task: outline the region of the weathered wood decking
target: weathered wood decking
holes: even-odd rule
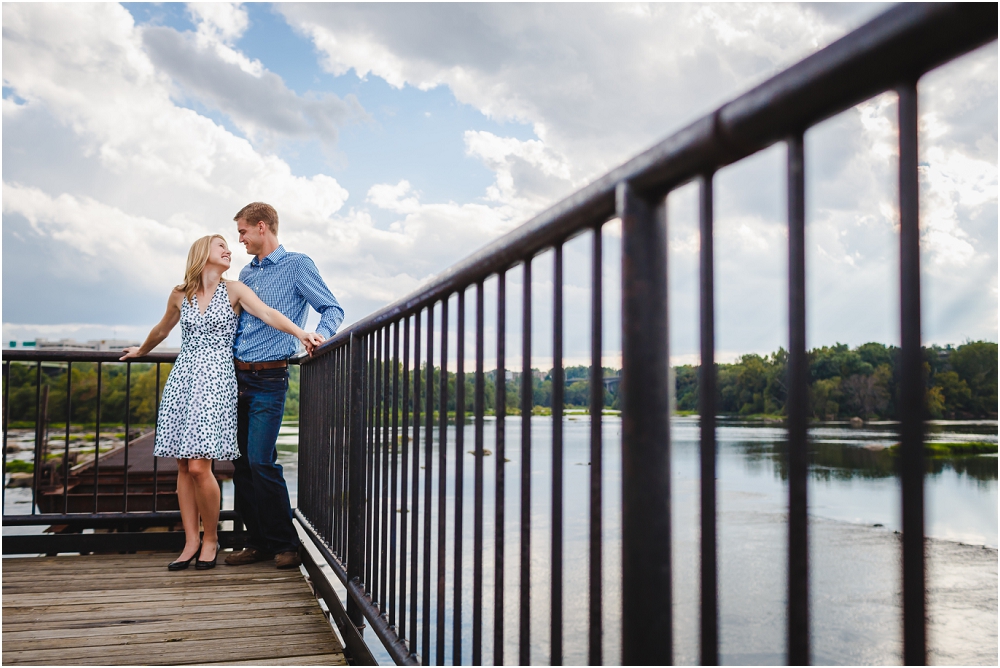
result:
[[[238,567],[219,566],[213,570],[168,572],[165,566],[176,554],[141,554],[2,559],[2,655],[4,664],[82,665],[87,664],[174,664],[346,665],[342,648],[311,590],[298,570],[278,571],[270,562]]]

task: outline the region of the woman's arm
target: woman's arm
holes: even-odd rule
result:
[[[135,346],[124,349],[125,355],[119,359],[123,361],[130,358],[141,357],[146,355],[166,338],[179,321],[180,317],[182,301],[185,297],[183,292],[175,289],[170,294],[165,314],[159,323],[152,328],[144,343],[140,346]]]
[[[314,333],[307,333],[280,312],[268,306],[246,285],[237,281],[229,281],[226,286],[231,295],[235,296],[239,305],[249,313],[268,325],[283,332],[293,335],[302,342],[310,356],[314,348],[322,343],[324,339],[321,335]]]

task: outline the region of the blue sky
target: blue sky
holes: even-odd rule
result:
[[[884,11],[886,4],[546,4],[106,4],[98,5],[4,4],[3,117],[3,339],[141,337],[160,316],[168,289],[179,280],[187,248],[202,233],[227,234],[237,266],[249,260],[237,245],[231,216],[247,201],[264,199],[279,208],[285,247],[311,254],[352,321],[408,293],[437,273],[645,148]],[[925,340],[940,343],[997,337],[997,48],[993,43],[921,80]],[[897,341],[895,202],[895,98],[876,97],[813,128],[807,136],[809,345]],[[778,146],[720,172],[716,182],[720,358],[774,350],[785,341],[783,148]],[[697,236],[690,188],[670,196],[672,349],[677,362],[694,356]],[[586,243],[568,255],[569,355],[586,353]],[[614,288],[616,235],[613,225],[606,230],[608,286]],[[615,300],[609,292],[608,356],[616,356]],[[538,270],[534,287],[545,294],[548,274]],[[518,290],[515,270],[508,293]]]
[[[360,78],[353,73],[336,76],[322,70],[313,44],[295,31],[269,3],[244,5],[250,26],[234,45],[250,58],[261,61],[267,69],[281,77],[287,87],[299,95],[328,92],[341,97],[355,95],[371,118],[342,128],[334,147],[315,141],[290,141],[278,145],[276,153],[291,165],[293,173],[304,177],[324,172],[333,176],[351,193],[363,193],[371,183],[408,179],[425,197],[437,201],[469,201],[481,197],[493,178],[492,171],[466,153],[460,129],[485,130],[523,140],[536,138],[529,124],[493,121],[472,106],[458,102],[448,87],[440,86],[423,92],[408,84],[396,89],[379,76]],[[138,24],[165,25],[182,32],[197,29],[184,3],[124,3]],[[182,102],[239,135],[243,134],[222,115],[190,98]]]

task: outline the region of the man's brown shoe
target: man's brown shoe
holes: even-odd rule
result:
[[[271,559],[273,555],[254,548],[245,548],[239,552],[234,552],[226,556],[225,560],[225,564],[230,565],[245,565],[265,561]]]
[[[274,558],[277,569],[288,569],[300,567],[301,560],[297,551],[290,551],[277,554]]]

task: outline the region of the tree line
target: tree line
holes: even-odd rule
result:
[[[869,419],[896,417],[899,348],[870,342],[852,349],[842,343],[809,350],[809,404],[811,416],[820,420],[859,417]],[[955,346],[932,346],[923,348],[928,417],[934,418],[965,419],[997,417],[997,343],[978,341]],[[717,364],[717,407],[720,414],[781,416],[785,413],[787,351],[781,349],[767,356],[748,354],[731,364]],[[162,363],[157,393],[155,364],[132,364],[128,405],[130,423],[137,426],[155,424],[157,399],[172,365]],[[9,364],[8,405],[10,426],[34,424],[37,403],[36,368],[33,363]],[[70,419],[75,424],[93,424],[97,417],[97,364],[73,363],[71,372]],[[123,424],[126,416],[126,368],[124,364],[103,364],[101,371],[101,423]],[[66,422],[66,364],[44,364],[41,370],[41,382],[49,387],[47,416],[49,424]],[[568,408],[590,406],[590,368],[584,365],[564,368],[564,405]],[[675,366],[677,411],[698,411],[698,365]],[[427,373],[434,391],[433,410],[439,410],[440,367],[420,369],[420,386],[414,391],[412,369],[410,374],[409,411],[418,400],[421,411],[426,411]],[[553,374],[534,369],[530,379],[534,407],[552,408]],[[512,372],[505,382],[505,404],[508,415],[521,412],[521,373]],[[297,418],[299,407],[299,367],[292,365],[284,417]],[[497,404],[496,370],[484,373],[484,411],[494,414]],[[475,373],[465,372],[465,414],[472,414],[475,383]],[[604,389],[604,406],[615,409],[620,408],[623,399],[616,383]],[[447,371],[449,413],[456,410],[457,374]],[[604,367],[603,377],[619,376],[619,369]]]
[[[809,406],[812,417],[820,421],[856,417],[864,419],[896,419],[899,390],[899,348],[878,343],[867,343],[852,349],[843,343],[809,350]],[[927,415],[932,418],[963,419],[982,418],[997,419],[997,380],[998,348],[995,342],[976,341],[957,345],[923,347],[924,374],[927,391]],[[784,414],[787,397],[786,370],[788,355],[783,348],[768,356],[744,355],[734,364],[717,364],[717,405],[720,413],[738,415],[770,414],[779,416]],[[699,367],[687,365],[676,367],[677,410],[694,411],[698,410],[698,385]]]
[[[100,416],[103,425],[123,425],[126,417],[126,380],[129,386],[128,399],[130,424],[137,427],[155,425],[158,401],[173,364],[161,363],[158,392],[155,364],[133,363],[129,374],[125,364],[105,363],[101,365],[100,390],[101,399]],[[43,395],[37,384],[37,369],[35,363],[14,363],[9,364],[8,399],[9,420],[12,427],[33,427],[38,406]],[[74,362],[71,368],[69,407],[71,424],[94,425],[97,420],[98,369],[96,363]],[[43,363],[40,376],[42,388],[48,386],[47,423],[65,424],[67,413],[67,365],[63,363]],[[290,368],[289,391],[286,398],[285,418],[298,417],[299,398],[299,367],[293,364]]]

